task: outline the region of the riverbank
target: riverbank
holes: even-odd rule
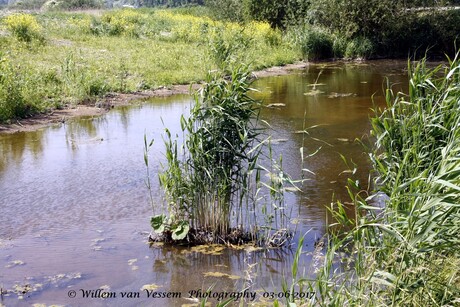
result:
[[[85,12],[47,12],[35,14],[16,13],[2,17],[0,21],[0,67],[2,74],[0,81],[0,123],[16,123],[16,119],[29,118],[35,115],[79,105],[83,102],[91,104],[105,103],[105,97],[111,93],[122,93],[128,97],[157,89],[172,88],[176,85],[198,83],[205,78],[208,71],[217,69],[225,71],[236,65],[247,64],[254,70],[294,63],[301,58],[299,51],[281,36],[280,32],[271,28],[267,23],[255,22],[243,25],[236,23],[219,21],[203,16],[197,16],[170,10],[142,9],[136,10],[127,9],[102,11],[100,16]]]
[[[64,123],[74,118],[83,117],[99,116],[104,114],[114,107],[129,105],[134,101],[138,102],[153,97],[164,97],[181,94],[190,94],[190,89],[196,90],[201,87],[200,83],[196,83],[189,85],[174,85],[170,87],[163,87],[155,90],[151,90],[128,93],[112,93],[108,94],[104,97],[99,99],[93,105],[80,104],[73,106],[68,106],[62,109],[55,109],[43,114],[38,114],[29,118],[23,119],[18,119],[9,124],[0,124],[0,133],[13,133],[38,130],[48,126]],[[303,62],[293,63],[282,66],[276,66],[253,72],[256,78],[260,78],[272,76],[277,76],[289,74],[292,70],[301,69],[306,67],[309,63]]]

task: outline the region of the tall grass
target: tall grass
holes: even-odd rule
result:
[[[272,177],[271,183],[263,183],[261,179],[264,170],[273,171],[275,169],[263,168],[259,160],[268,141],[261,139],[263,131],[260,127],[259,118],[260,104],[248,95],[252,78],[247,68],[234,69],[229,81],[218,75],[209,75],[206,86],[195,96],[195,103],[188,118],[181,117],[181,125],[184,136],[184,143],[180,146],[167,128],[165,141],[167,164],[166,169],[160,176],[160,183],[165,190],[168,200],[169,218],[163,214],[152,217],[152,226],[157,232],[172,231],[172,239],[183,239],[190,228],[211,233],[216,242],[228,236],[231,232],[238,233],[242,239],[249,232],[254,241],[263,227],[270,232],[286,227],[285,210],[279,203],[283,184],[288,178],[270,173]],[[258,194],[264,184],[271,192],[273,203],[260,203]],[[259,225],[263,216],[263,223]]]
[[[370,154],[374,166],[375,190],[388,194],[389,198],[383,205],[375,202],[376,194],[370,197],[367,191],[359,187],[350,180],[349,194],[355,207],[356,216],[348,218],[341,201],[330,206],[336,221],[345,231],[331,229],[327,237],[326,255],[315,280],[309,284],[317,290],[317,303],[322,306],[362,305],[367,306],[455,306],[460,303],[460,274],[459,270],[460,238],[460,92],[460,60],[458,55],[447,64],[428,69],[424,60],[415,65],[408,64],[410,80],[408,94],[393,93],[390,87],[386,91],[387,109],[376,109],[372,122],[372,134],[376,140],[375,147]]]

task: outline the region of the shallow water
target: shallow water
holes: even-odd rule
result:
[[[143,157],[143,135],[156,139],[150,158],[153,176],[159,171],[162,160],[162,131],[165,126],[177,132],[180,115],[189,111],[191,101],[188,95],[154,99],[147,103],[116,109],[101,117],[80,119],[34,132],[0,135],[0,268],[0,285],[3,293],[1,302],[8,306],[42,303],[48,304],[110,306],[114,305],[133,306],[157,304],[174,306],[193,303],[188,291],[205,290],[214,285],[213,291],[238,291],[248,286],[258,300],[263,300],[263,291],[281,291],[281,280],[290,280],[290,269],[296,245],[290,249],[262,251],[223,249],[202,250],[156,246],[150,247],[147,242],[151,209],[145,184],[146,172]],[[330,204],[333,196],[346,201],[345,183],[349,175],[339,153],[360,166],[356,176],[362,185],[366,186],[368,163],[361,145],[353,141],[369,133],[370,125],[368,119],[373,103],[370,97],[374,94],[374,104],[383,106],[383,86],[387,75],[395,91],[404,88],[407,82],[405,61],[377,61],[360,64],[328,63],[315,64],[286,76],[272,77],[257,80],[254,85],[260,92],[254,95],[267,105],[281,103],[285,106],[263,109],[262,118],[270,124],[275,154],[283,153],[283,167],[295,180],[302,177],[301,167],[307,168],[315,174],[303,173],[308,180],[302,186],[302,193],[289,193],[285,200],[292,209],[298,236],[307,232],[300,271],[306,275],[313,270],[311,260],[315,242],[323,234],[328,217],[325,205]],[[174,291],[181,294],[181,298],[148,298],[143,286],[153,284],[159,287],[155,291]],[[117,298],[83,298],[83,290],[95,290],[102,287],[107,293],[113,292]],[[162,204],[158,182],[153,179],[153,194],[156,204]],[[301,163],[300,150],[303,146],[305,156],[321,148],[317,154]],[[139,298],[120,297],[123,291],[139,292]],[[69,297],[69,291],[76,291],[76,298]],[[311,126],[307,134],[299,132]]]

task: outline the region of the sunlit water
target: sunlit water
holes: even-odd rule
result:
[[[368,117],[374,104],[383,105],[382,90],[388,77],[396,92],[407,83],[405,62],[378,61],[360,64],[327,63],[313,65],[289,75],[257,80],[254,85],[260,92],[255,95],[267,105],[281,103],[286,105],[273,108],[263,108],[262,117],[271,127],[275,156],[283,154],[283,169],[295,179],[308,178],[301,187],[303,191],[286,195],[286,202],[293,214],[292,228],[297,227],[297,235],[290,249],[261,251],[225,249],[212,251],[208,254],[188,248],[150,247],[147,243],[151,210],[148,194],[145,185],[146,171],[143,159],[143,135],[156,140],[150,155],[154,201],[158,206],[163,203],[156,176],[164,159],[162,135],[165,126],[179,132],[179,117],[189,112],[191,100],[187,95],[154,99],[147,103],[116,109],[101,117],[75,120],[64,124],[32,132],[0,136],[0,286],[3,292],[1,303],[10,306],[38,303],[80,306],[90,304],[96,306],[134,306],[158,304],[175,306],[197,302],[188,298],[190,291],[204,291],[214,285],[213,291],[239,291],[246,287],[255,294],[257,300],[263,300],[263,291],[281,291],[282,280],[291,281],[291,266],[298,237],[307,232],[299,271],[305,276],[310,276],[314,269],[311,259],[315,241],[323,235],[329,217],[325,208],[334,197],[346,201],[345,183],[350,174],[339,154],[359,165],[356,177],[363,186],[367,184],[368,161],[361,145],[353,140],[368,135],[370,128]],[[149,298],[143,285],[159,286],[155,291],[174,291],[181,294],[181,298]],[[83,290],[101,289],[115,293],[117,298],[83,298]],[[121,297],[121,292],[139,292],[139,297]],[[321,148],[316,155],[301,161],[300,147],[305,157]],[[300,132],[309,127],[308,134]],[[302,167],[312,172],[301,172]],[[72,297],[72,290],[76,291],[76,297]]]

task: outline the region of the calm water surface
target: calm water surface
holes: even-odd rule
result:
[[[157,304],[174,306],[196,302],[187,298],[189,290],[205,290],[214,285],[213,291],[238,291],[248,286],[260,297],[263,291],[281,291],[281,282],[290,278],[290,268],[296,245],[290,249],[265,251],[222,249],[197,250],[188,248],[152,247],[147,244],[151,209],[145,184],[146,172],[143,160],[143,133],[156,140],[151,152],[152,173],[156,176],[163,161],[162,131],[165,126],[177,132],[180,116],[189,112],[191,100],[186,96],[153,99],[148,103],[116,109],[101,117],[81,119],[37,131],[0,136],[0,285],[4,293],[0,302],[8,306],[19,306],[37,303],[77,306],[85,305],[102,306],[147,306]],[[307,168],[315,174],[303,173],[308,180],[302,186],[302,192],[286,194],[286,202],[293,210],[293,224],[297,224],[298,236],[307,232],[300,270],[306,275],[313,270],[311,261],[314,242],[323,235],[328,216],[324,206],[330,204],[333,196],[346,201],[344,186],[348,175],[340,153],[360,166],[357,176],[363,186],[367,184],[368,163],[361,146],[353,141],[369,133],[370,126],[368,120],[373,104],[370,97],[374,95],[375,105],[383,105],[382,89],[387,75],[396,92],[407,85],[406,62],[378,61],[360,64],[328,63],[312,65],[291,75],[265,78],[256,81],[257,97],[263,99],[265,105],[281,103],[286,106],[264,109],[261,116],[270,124],[275,155],[283,154],[283,168],[296,180],[302,177],[301,167]],[[181,299],[148,299],[145,291],[139,290],[145,285],[158,286],[157,291],[175,291],[181,293]],[[82,298],[82,290],[95,290],[100,288],[117,293],[117,299]],[[162,198],[157,180],[153,180],[154,201],[162,205]],[[121,291],[140,292],[139,298],[121,298]],[[316,155],[301,162],[300,147],[306,155],[322,147]],[[76,298],[68,297],[71,290],[76,291]],[[312,125],[307,134],[299,132]]]

